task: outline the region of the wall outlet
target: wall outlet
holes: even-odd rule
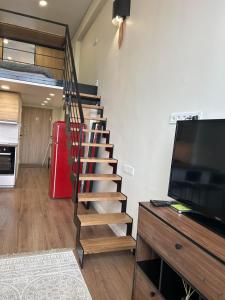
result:
[[[123,172],[131,176],[134,176],[134,167],[130,166],[131,165],[124,164],[122,168]]]
[[[176,124],[177,121],[188,120],[197,119],[201,119],[203,114],[202,112],[177,112],[175,113],[171,113],[170,118],[170,119],[169,123],[172,124]]]

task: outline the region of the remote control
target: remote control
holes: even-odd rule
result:
[[[158,207],[166,207],[170,206],[170,205],[175,203],[177,201],[170,201],[156,200],[150,200],[150,202],[153,206]]]

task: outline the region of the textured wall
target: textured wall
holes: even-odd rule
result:
[[[111,25],[112,1],[108,0],[90,29],[85,36],[81,44],[80,77],[81,82],[92,83],[99,79],[99,92],[102,96],[106,116],[108,117],[108,126],[112,133],[111,142],[115,144],[115,157],[119,159],[119,172],[123,177],[123,192],[128,195],[128,212],[137,222],[138,202],[156,198],[165,199],[167,195],[168,183],[175,127],[169,124],[169,116],[171,112],[184,111],[203,111],[205,117],[224,117],[225,113],[225,20],[224,16],[225,4],[224,0],[188,0],[132,0],[132,7],[131,16],[127,23],[122,49],[118,51],[116,28]],[[131,177],[123,173],[121,167],[125,162],[135,167],[135,176]],[[103,211],[108,210],[109,206],[101,206],[97,208]]]

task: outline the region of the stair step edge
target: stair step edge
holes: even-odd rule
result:
[[[105,163],[118,163],[118,160],[117,159],[109,158],[95,158],[89,157],[91,158],[86,157],[82,157],[81,160],[81,162],[98,162],[102,163],[100,162]]]
[[[82,193],[78,194],[78,201],[81,202],[86,202],[103,201],[126,201],[127,199],[127,198],[124,194],[116,192],[114,193]]]
[[[96,105],[86,104],[82,104],[82,108],[88,109],[99,110],[104,110],[104,107],[99,105],[100,106]],[[76,104],[72,104],[73,107],[78,107],[78,105]]]
[[[79,179],[81,181],[96,181],[100,180],[105,181],[121,181],[122,179],[122,177],[116,174],[80,174]]]
[[[81,245],[84,251],[84,254],[93,254],[110,252],[119,251],[130,250],[134,250],[136,247],[136,241],[130,236],[126,236],[122,237],[116,237],[106,238],[86,239],[80,240]]]
[[[80,221],[82,227],[85,226],[95,226],[99,225],[118,224],[130,224],[134,221],[133,220],[128,214],[124,213],[112,213],[110,214],[88,214],[80,215],[82,214],[77,215],[77,216]]]
[[[103,144],[97,143],[86,143],[84,142],[81,144],[84,148],[85,146],[88,147],[99,147],[112,148],[115,146],[112,144],[107,144],[101,143]],[[72,142],[74,143],[71,145],[76,146],[77,146],[80,144],[76,142]]]
[[[109,130],[105,130],[91,129],[83,129],[82,131],[86,133],[97,133],[106,134],[110,134],[110,131]],[[73,128],[71,128],[71,131],[75,131],[79,132],[79,129]]]
[[[92,120],[102,122],[106,122],[107,120],[107,118],[102,118],[95,116],[97,117],[93,116],[89,116],[91,117],[84,116],[84,120]],[[80,120],[80,118],[70,116],[71,121],[71,123],[73,119]]]
[[[98,100],[101,100],[101,96],[93,95],[94,94],[83,93],[79,93],[80,97],[83,98],[90,98]],[[72,92],[68,90],[67,91],[66,89],[65,94],[67,94],[71,95],[76,96],[76,92]]]

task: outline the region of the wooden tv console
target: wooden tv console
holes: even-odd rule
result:
[[[205,299],[212,300],[225,299],[225,239],[201,225],[186,216],[180,214],[168,207],[155,208],[149,203],[140,203],[139,213],[137,243],[135,271],[132,300],[145,300],[149,299],[158,300],[182,300],[185,295],[182,279],[187,283],[193,287],[196,291],[190,299],[194,300]]]

